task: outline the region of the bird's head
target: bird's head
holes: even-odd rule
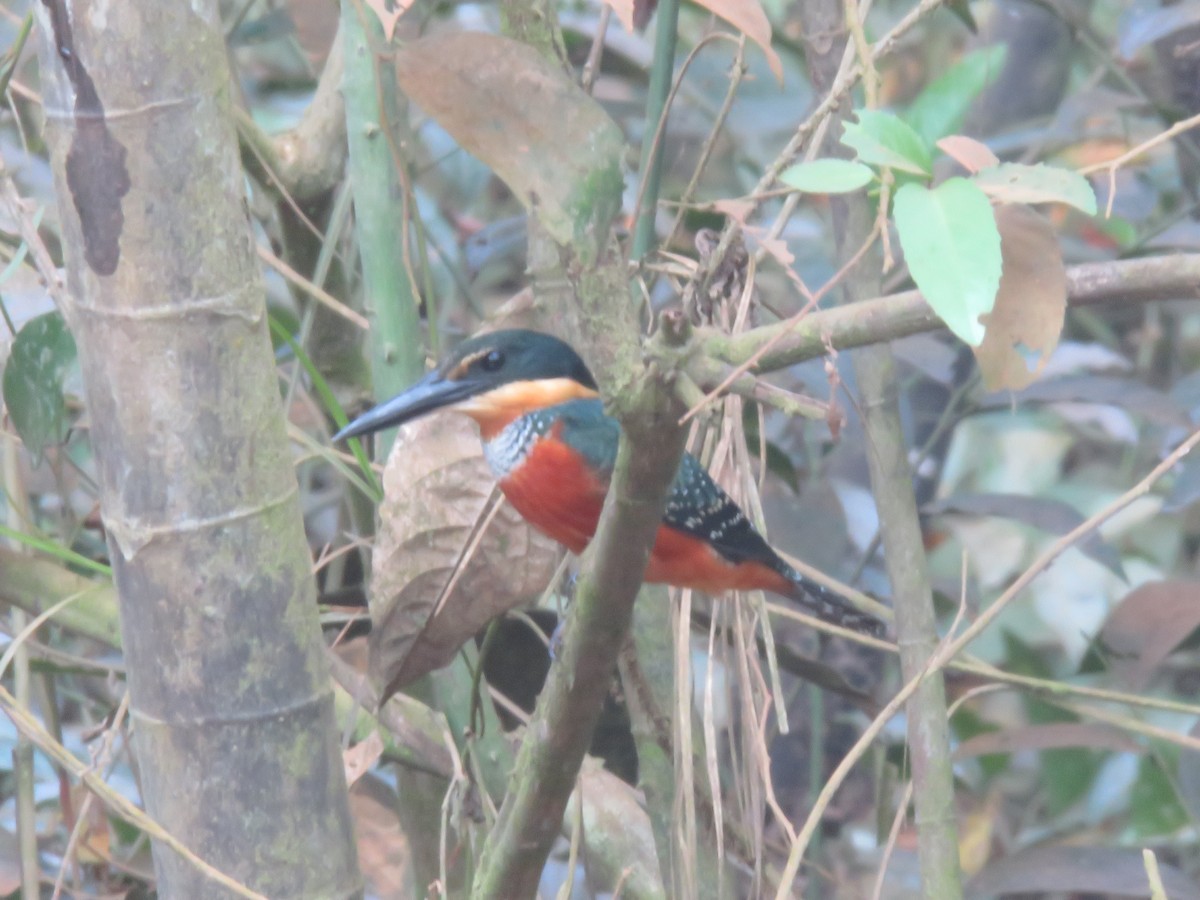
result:
[[[575,399],[598,397],[597,384],[583,361],[568,344],[550,335],[517,328],[486,333],[464,341],[446,361],[397,396],[366,412],[335,435],[334,441],[363,435],[401,424],[442,408],[466,413],[479,423],[483,437],[488,440],[514,419],[533,410]]]

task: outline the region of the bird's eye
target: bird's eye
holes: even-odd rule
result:
[[[505,356],[500,350],[492,350],[480,359],[480,365],[485,371],[494,372],[500,369],[505,364]]]

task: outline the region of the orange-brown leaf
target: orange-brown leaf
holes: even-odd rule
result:
[[[980,141],[961,135],[950,135],[937,141],[937,145],[940,149],[970,172],[974,173],[999,165],[1000,161],[992,150]]]
[[[759,0],[695,0],[698,4],[728,22],[760,46],[766,55],[768,63],[777,80],[782,84],[783,80],[783,71],[780,56],[771,48],[772,28],[764,10]]]
[[[1066,302],[1066,275],[1056,234],[1046,219],[1027,206],[1007,205],[994,208],[995,218],[1001,236],[1002,274],[993,311],[980,318],[986,323],[986,334],[980,346],[973,348],[988,390],[1020,390],[1037,380],[1058,343],[1064,321]]]

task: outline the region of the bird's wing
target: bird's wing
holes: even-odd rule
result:
[[[717,484],[693,456],[685,453],[671,488],[664,514],[664,524],[709,543],[721,556],[735,564],[747,561],[761,562],[774,568],[781,561],[736,504]],[[605,414],[600,400],[576,400],[562,405],[557,412],[563,427],[562,437],[584,456],[592,470],[607,484],[614,468],[620,430],[617,421]]]
[[[780,561],[777,555],[753,526],[740,508],[720,487],[694,457],[685,453],[671,489],[664,516],[664,523],[676,529],[706,542],[723,557],[733,564],[751,561],[763,563],[774,568]]]
[[[561,425],[560,437],[581,455],[597,479],[607,485],[611,479],[616,457],[620,433],[619,423],[604,412],[602,402],[597,399],[576,399],[564,403],[554,408],[554,420]]]

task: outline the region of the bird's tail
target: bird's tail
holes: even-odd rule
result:
[[[886,631],[886,625],[873,615],[860,610],[843,597],[816,581],[798,572],[780,561],[780,573],[789,583],[788,596],[799,604],[806,612],[823,621],[874,637],[882,637]]]

